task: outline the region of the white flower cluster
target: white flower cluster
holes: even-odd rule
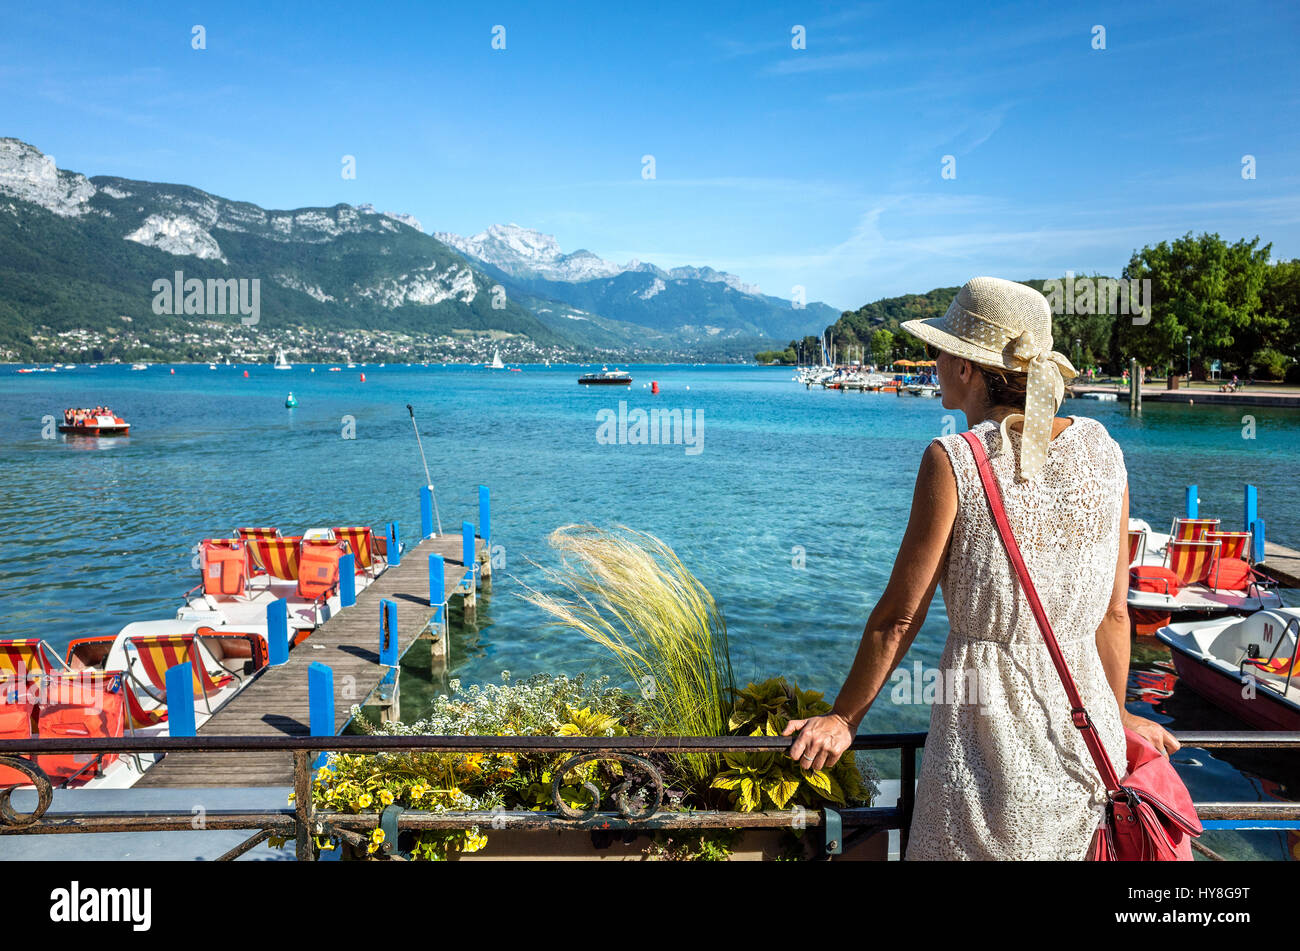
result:
[[[569,707],[616,716],[624,715],[634,701],[623,691],[608,686],[609,677],[600,677],[588,684],[584,674],[573,678],[540,674],[512,684],[509,671],[503,671],[501,684],[472,685],[462,691],[459,679],[449,681],[451,696],[444,694],[433,700],[431,713],[413,723],[387,723],[373,731],[381,735],[555,735],[567,720]]]

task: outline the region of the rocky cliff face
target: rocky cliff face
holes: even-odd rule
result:
[[[64,217],[76,217],[90,213],[89,200],[96,195],[96,187],[83,175],[58,170],[53,157],[44,154],[32,146],[13,138],[0,138],[0,195],[31,203]]]

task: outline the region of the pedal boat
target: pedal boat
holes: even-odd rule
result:
[[[0,639],[0,736],[7,739],[144,736],[170,735],[166,672],[180,663],[191,663],[195,727],[200,727],[245,687],[268,663],[266,626],[237,629],[211,626],[220,618],[183,610],[177,618],[129,623],[115,635],[80,638],[70,642],[65,658],[59,658],[45,642],[33,639]],[[89,788],[128,788],[160,757],[156,754],[79,756],[67,754],[37,755],[36,764],[60,787]],[[0,766],[0,787],[31,784],[30,778],[18,770]]]
[[[1130,533],[1143,533],[1142,541],[1131,541],[1131,581],[1127,601],[1130,609],[1168,614],[1173,618],[1233,614],[1239,615],[1261,610],[1279,609],[1284,606],[1275,582],[1253,569],[1247,583],[1232,587],[1213,585],[1219,574],[1213,569],[1218,549],[1211,552],[1203,568],[1190,567],[1185,571],[1180,565],[1176,572],[1181,578],[1196,577],[1203,580],[1179,584],[1176,591],[1168,586],[1163,590],[1141,590],[1132,582],[1134,569],[1142,567],[1161,568],[1171,564],[1171,534],[1153,532],[1144,520],[1130,519]]]
[[[233,538],[206,538],[197,547],[202,580],[184,595],[187,609],[214,614],[224,626],[241,627],[266,624],[268,606],[278,600],[285,600],[292,643],[296,644],[343,608],[339,588],[339,565],[342,554],[353,553],[356,570],[353,583],[358,594],[386,569],[386,538],[366,527],[314,528],[295,536],[282,536],[277,528],[239,528]]]
[[[60,424],[57,428],[59,432],[66,434],[91,437],[112,436],[129,436],[130,423],[112,413],[79,417],[77,422]]]
[[[1156,632],[1156,637],[1170,648],[1179,679],[1209,702],[1246,723],[1263,730],[1300,731],[1300,678],[1295,677],[1297,662],[1297,634],[1300,630],[1300,608],[1258,611],[1246,617],[1231,617],[1181,622],[1166,625]]]

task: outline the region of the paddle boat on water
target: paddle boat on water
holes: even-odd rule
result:
[[[1155,532],[1147,522],[1131,518],[1129,525],[1130,584],[1127,601],[1139,633],[1148,635],[1171,620],[1244,613],[1283,607],[1276,583],[1256,568],[1251,560],[1253,533],[1222,530],[1219,518],[1176,518],[1168,533]]]
[[[47,739],[167,736],[170,732],[167,671],[181,664],[191,664],[193,710],[186,717],[197,729],[236,695],[269,663],[266,624],[235,629],[221,625],[218,614],[183,610],[173,619],[129,623],[115,635],[73,639],[62,659],[43,639],[0,639],[0,739]],[[158,758],[156,754],[134,755],[102,754],[91,755],[47,754],[35,756],[35,763],[58,787],[125,788],[133,785]],[[31,777],[17,768],[0,766],[0,787],[31,785]]]
[[[271,662],[273,627],[268,620],[268,606],[283,598],[286,607],[285,648],[301,643],[318,625],[342,609],[340,572],[345,554],[354,557],[356,590],[369,586],[387,567],[388,540],[362,525],[311,529],[298,536],[284,536],[275,528],[239,528],[231,538],[206,538],[195,547],[202,578],[173,618],[129,623],[115,634],[72,639],[63,658],[47,642],[34,638],[0,640],[0,739],[145,736],[169,735],[173,715],[167,674],[183,664],[190,664],[192,711],[186,709],[184,720],[197,729],[242,691]],[[44,755],[35,756],[35,764],[58,786],[84,788],[125,788],[134,784],[157,759],[157,755]],[[32,777],[21,770],[0,764],[0,788],[32,784]]]
[[[340,564],[344,555],[353,554],[355,591],[365,589],[387,566],[387,538],[365,525],[310,529],[299,535],[284,535],[276,527],[242,527],[235,530],[232,537],[204,539],[194,548],[202,580],[185,594],[186,608],[196,612],[212,612],[225,625],[242,627],[265,623],[267,606],[280,599],[286,601],[289,627],[297,643],[341,609]]]
[[[1297,666],[1297,636],[1300,632],[1300,608],[1279,608],[1258,611],[1246,617],[1232,617],[1167,624],[1155,632],[1158,639],[1170,648],[1178,677],[1197,693],[1226,712],[1255,727],[1267,730],[1300,731],[1300,682],[1294,676]]]
[[[64,410],[64,422],[57,427],[59,432],[74,435],[94,437],[107,436],[124,436],[129,435],[130,424],[104,405],[92,409],[72,408]]]

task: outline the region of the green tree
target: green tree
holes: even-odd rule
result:
[[[1259,237],[1228,244],[1216,233],[1194,236],[1190,232],[1172,242],[1163,242],[1134,253],[1123,273],[1124,278],[1151,281],[1149,323],[1139,324],[1121,316],[1116,323],[1116,346],[1122,356],[1135,356],[1143,365],[1181,367],[1187,351],[1186,336],[1190,335],[1193,366],[1203,368],[1215,357],[1244,366],[1252,355],[1251,328],[1260,311],[1260,296],[1269,268],[1270,245],[1259,246]]]

